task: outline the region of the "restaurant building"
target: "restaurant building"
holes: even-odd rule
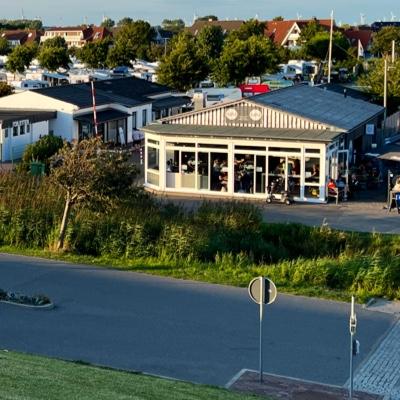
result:
[[[266,190],[273,182],[278,183],[295,201],[325,202],[328,178],[347,178],[349,166],[354,163],[359,155],[372,149],[380,139],[379,129],[383,116],[383,108],[366,102],[314,87],[299,85],[217,106],[166,118],[144,128],[146,145],[145,186],[149,189],[159,192],[201,195],[254,198],[265,198]]]

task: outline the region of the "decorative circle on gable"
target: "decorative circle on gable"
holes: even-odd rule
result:
[[[259,121],[262,117],[262,112],[258,109],[254,109],[250,111],[249,116],[251,120],[255,121]]]
[[[229,120],[233,121],[233,120],[237,119],[238,115],[238,111],[234,108],[227,108],[225,112],[225,117]]]

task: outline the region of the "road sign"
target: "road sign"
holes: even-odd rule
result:
[[[277,294],[277,290],[275,285],[272,281],[267,278],[263,277],[258,277],[253,279],[250,283],[248,287],[249,296],[255,303],[260,304],[270,304],[274,302],[276,298]]]
[[[263,277],[257,277],[252,280],[248,286],[248,290],[250,298],[256,303],[260,305],[260,313],[259,336],[259,372],[260,382],[264,381],[263,380],[263,349],[262,345],[263,343],[262,339],[263,333],[263,323],[264,305],[270,304],[274,302],[276,298],[277,294],[277,290],[275,285],[272,281],[267,278]]]

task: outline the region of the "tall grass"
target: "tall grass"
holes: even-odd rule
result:
[[[252,204],[229,202],[204,202],[196,212],[189,212],[179,205],[157,201],[147,194],[138,192],[137,196],[121,200],[110,213],[99,213],[94,210],[77,208],[73,210],[67,236],[68,251],[73,254],[107,257],[123,260],[128,264],[141,262],[145,265],[155,260],[182,270],[187,277],[195,267],[205,275],[213,276],[212,281],[220,279],[221,283],[246,284],[250,276],[259,273],[268,275],[281,286],[291,290],[295,288],[337,290],[346,293],[353,292],[364,298],[370,296],[385,296],[391,298],[400,298],[400,240],[398,235],[388,235],[344,232],[333,230],[328,227],[314,228],[298,224],[267,224],[263,222],[259,209]],[[62,192],[45,178],[37,180],[27,175],[10,173],[0,175],[0,244],[23,248],[53,248],[62,214],[64,201]]]

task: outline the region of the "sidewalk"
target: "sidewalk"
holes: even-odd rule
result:
[[[275,203],[269,204],[263,201],[252,200],[248,202],[261,207],[263,217],[266,222],[279,223],[299,223],[312,226],[321,226],[324,224],[336,229],[343,230],[365,232],[375,232],[396,234],[400,234],[400,216],[395,208],[388,212],[385,201],[369,200],[371,201],[363,200],[341,202],[337,205],[334,203],[322,204],[296,203],[289,205]],[[160,198],[177,203],[181,204],[189,209],[195,209],[204,201],[218,202],[219,201],[248,201],[237,199],[233,200],[229,198],[211,197],[194,198],[189,195],[170,195],[158,195]]]
[[[259,376],[258,372],[249,370],[243,370],[237,379],[230,383],[228,388],[235,391],[267,397],[270,396],[274,399],[279,400],[348,400],[348,390],[344,388],[336,386],[326,385],[279,376],[267,374],[263,374],[263,382],[259,383]],[[353,400],[382,400],[383,396],[360,392],[353,392]]]

